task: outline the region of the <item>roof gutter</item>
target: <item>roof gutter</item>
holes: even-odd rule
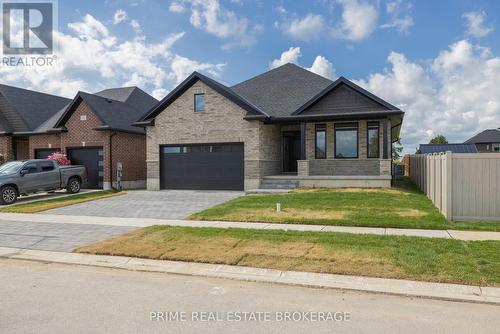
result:
[[[371,111],[353,114],[354,113],[341,113],[333,115],[299,115],[295,116],[275,117],[271,117],[267,118],[259,116],[250,115],[245,117],[246,120],[263,120],[267,123],[284,123],[303,122],[307,122],[337,120],[350,120],[354,119],[377,118],[383,118],[388,116],[399,115],[404,115],[404,112],[400,110],[389,110],[391,111],[375,112]]]
[[[98,131],[111,131],[128,133],[135,134],[144,134],[144,132],[138,132],[141,130],[135,131],[129,130],[112,127],[108,125],[102,125],[104,126],[100,126],[93,128],[93,130]]]
[[[11,134],[14,136],[24,136],[39,135],[54,134],[58,134],[62,132],[67,132],[67,129],[63,127],[59,128],[51,129],[50,130],[44,131],[33,131],[19,132],[15,132]]]
[[[141,127],[149,126],[154,125],[154,119],[150,119],[152,120],[142,121],[140,121],[132,123],[132,126]]]

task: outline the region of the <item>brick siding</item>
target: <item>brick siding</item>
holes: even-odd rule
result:
[[[35,150],[47,148],[58,148],[66,154],[69,148],[92,147],[102,147],[103,151],[104,172],[103,181],[109,187],[111,183],[110,174],[110,136],[114,133],[112,140],[113,146],[112,158],[113,166],[113,172],[112,177],[114,182],[116,179],[116,166],[117,162],[122,162],[124,167],[122,180],[134,182],[139,181],[143,182],[146,178],[146,167],[145,158],[146,142],[145,135],[110,131],[97,131],[93,129],[102,125],[102,121],[98,117],[85,102],[81,102],[67,121],[65,125],[67,132],[63,132],[59,134],[52,134],[34,135],[30,136],[29,141],[30,158],[35,158]]]
[[[12,138],[9,136],[0,136],[0,163],[2,163],[11,160],[12,156]]]

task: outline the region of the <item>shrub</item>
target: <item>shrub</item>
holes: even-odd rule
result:
[[[49,160],[53,160],[57,162],[60,166],[70,165],[71,163],[71,162],[64,153],[60,152],[55,152],[51,154],[48,157]]]

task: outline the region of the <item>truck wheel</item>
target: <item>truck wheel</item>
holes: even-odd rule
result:
[[[81,182],[79,179],[75,178],[71,178],[68,182],[67,187],[66,189],[68,193],[72,193],[71,194],[80,192],[81,188]]]
[[[11,186],[6,186],[0,189],[0,205],[7,205],[15,203],[17,199],[17,192],[15,188]]]

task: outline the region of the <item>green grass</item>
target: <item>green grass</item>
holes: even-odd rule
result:
[[[57,198],[55,198],[28,203],[22,203],[7,207],[1,208],[0,206],[0,212],[19,213],[34,213],[61,207],[95,200],[119,195],[124,194],[119,192],[113,191],[100,191],[96,192],[92,192],[88,193],[80,194]]]
[[[325,189],[299,190],[286,194],[260,195],[253,195],[241,197],[192,215],[187,219],[198,220],[215,220],[238,221],[267,222],[301,224],[312,224],[354,226],[430,229],[447,229],[500,231],[500,222],[448,222],[427,197],[407,178],[398,179],[396,186],[390,189]],[[282,213],[275,212],[276,203],[281,203]]]
[[[360,275],[365,276],[467,284],[477,284],[483,286],[500,286],[500,241],[462,241],[458,240],[396,236],[362,235],[339,233],[330,233],[260,230],[151,226],[74,250],[83,253],[128,256],[156,259],[223,264],[277,269],[326,273]]]

